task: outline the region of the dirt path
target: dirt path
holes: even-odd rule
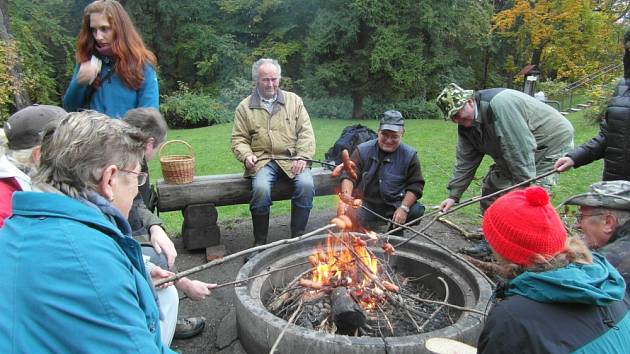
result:
[[[205,331],[200,335],[191,339],[174,341],[171,347],[186,354],[209,353],[234,354],[245,354],[237,335],[235,310],[234,303],[235,297],[233,288],[227,287],[215,291],[208,299],[196,302],[187,299],[180,301],[180,316],[203,316],[207,319]],[[253,242],[251,220],[247,219],[221,224],[222,242],[226,247],[229,254],[237,252],[250,246]],[[234,280],[243,260],[235,260],[196,274],[190,277],[208,282],[222,283]],[[425,232],[430,235],[437,241],[453,250],[470,245],[459,233],[440,223],[436,223]],[[179,270],[185,270],[205,263],[205,253],[191,253],[184,250],[180,237],[174,241],[178,249],[177,265]],[[270,241],[275,241],[289,235],[289,216],[273,217],[270,223]],[[315,229],[328,223],[334,215],[332,211],[315,213],[310,219],[307,231]]]

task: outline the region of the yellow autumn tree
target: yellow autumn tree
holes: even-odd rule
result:
[[[620,62],[622,49],[619,35],[622,31],[621,26],[616,20],[617,14],[602,8],[595,2],[587,0],[515,0],[513,6],[494,14],[493,31],[500,38],[511,40],[514,44],[512,53],[517,65],[534,64],[550,76],[572,80],[578,79],[595,70],[613,62]]]

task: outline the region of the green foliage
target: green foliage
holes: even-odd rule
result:
[[[371,100],[366,100],[365,107],[366,115],[371,118],[378,118],[384,112],[391,109],[400,111],[405,119],[441,119],[442,115],[439,110],[434,100],[428,101],[419,97],[410,99],[387,103],[383,103]]]
[[[9,5],[10,33],[14,39],[14,44],[4,44],[3,53],[4,59],[11,58],[11,65],[18,65],[22,72],[21,89],[25,89],[32,103],[59,104],[59,98],[64,90],[67,83],[66,76],[72,64],[72,52],[73,40],[61,24],[62,16],[50,16],[51,12],[56,14],[67,5],[61,0],[52,0],[40,2],[21,0],[12,0]],[[0,99],[0,112],[6,112],[14,109],[14,102],[5,96]],[[17,85],[18,81],[13,78],[2,77],[2,84]],[[15,91],[19,88],[15,86],[11,90]]]
[[[325,97],[319,98],[303,97],[304,104],[311,117],[317,117],[327,119],[350,119],[352,112],[352,103],[350,98],[346,97]]]
[[[215,97],[201,93],[191,92],[185,84],[180,83],[180,89],[171,95],[167,96],[162,104],[160,109],[170,127],[184,128],[189,128],[207,126],[223,123],[231,121],[233,114],[222,102]]]
[[[542,81],[537,84],[536,90],[544,92],[546,97],[549,99],[558,99],[565,93],[563,92],[566,88],[568,83],[558,80],[545,80],[547,81]]]

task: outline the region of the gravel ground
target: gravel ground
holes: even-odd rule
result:
[[[202,334],[188,340],[174,340],[171,348],[187,354],[205,353],[242,354],[246,353],[240,343],[236,330],[235,295],[232,286],[215,290],[210,297],[201,301],[192,301],[186,298],[180,302],[180,316],[204,316],[206,320],[206,327]],[[228,255],[250,247],[253,241],[251,221],[247,219],[228,222],[220,225],[222,243],[226,246]],[[223,283],[234,280],[242,264],[242,259],[237,259],[195,274],[190,277],[208,282]],[[470,245],[472,241],[468,241],[462,237],[460,233],[440,223],[436,223],[429,228],[426,233],[442,244],[454,250]],[[181,238],[176,238],[175,243],[179,255],[176,261],[179,270],[185,270],[205,263],[205,252],[192,253],[183,249]],[[289,233],[289,216],[273,217],[270,223],[270,242],[286,237]],[[312,230],[327,224],[334,215],[334,210],[328,212],[321,212],[311,215],[307,231]],[[474,230],[475,226],[468,225],[467,229]]]

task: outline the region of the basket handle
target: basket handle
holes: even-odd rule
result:
[[[185,141],[181,140],[171,140],[161,145],[163,146],[159,148],[158,155],[161,158],[163,149],[168,145],[172,143],[178,143],[183,144],[187,147],[191,154],[194,159],[195,155],[195,154],[193,149],[191,145]]]

